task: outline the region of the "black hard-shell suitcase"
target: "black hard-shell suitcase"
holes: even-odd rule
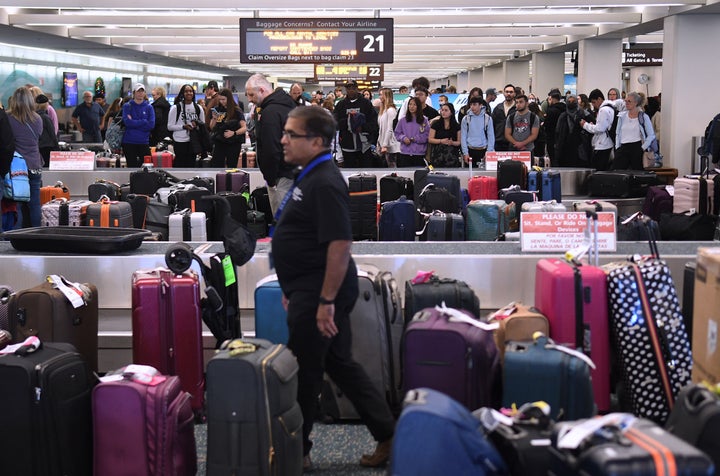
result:
[[[498,163],[497,168],[498,190],[501,190],[516,185],[520,186],[521,190],[527,190],[527,183],[528,171],[527,167],[523,162],[512,160],[503,160]]]
[[[180,183],[183,184],[192,184],[196,186],[201,188],[205,188],[211,192],[209,193],[215,193],[215,181],[213,178],[207,177],[196,176],[191,178],[182,180]]]
[[[383,203],[399,199],[403,195],[407,197],[414,197],[414,191],[413,180],[407,177],[399,176],[395,173],[391,173],[380,178],[379,184],[380,192],[380,203]]]
[[[145,229],[148,205],[151,197],[145,195],[133,194],[128,194],[124,199],[130,204],[133,220],[133,228]]]
[[[420,195],[428,184],[435,184],[437,188],[443,188],[449,192],[455,199],[457,203],[456,209],[448,210],[451,212],[460,212],[463,205],[463,201],[459,178],[457,176],[448,174],[444,172],[437,172],[429,168],[415,170],[414,177],[414,203],[419,204]]]
[[[589,195],[599,197],[615,197],[622,198],[645,197],[647,193],[648,188],[659,183],[655,173],[650,171],[627,171],[615,170],[613,171],[598,171],[591,174],[588,179]]]
[[[97,288],[91,284],[72,283],[60,276],[53,276],[54,281],[60,280],[63,286],[68,288],[69,295],[75,294],[79,306],[75,308],[66,295],[54,283],[46,282],[32,288],[19,291],[10,298],[9,307],[9,325],[15,343],[19,343],[31,336],[37,336],[44,342],[63,342],[72,344],[88,363],[92,370],[98,371],[98,297]]]
[[[432,308],[445,302],[446,306],[450,308],[463,309],[468,311],[478,319],[480,315],[480,306],[479,299],[472,289],[463,281],[447,278],[440,278],[433,274],[427,281],[416,283],[410,280],[405,282],[405,295],[404,318],[405,324],[409,323],[417,312],[427,308]]]
[[[716,468],[720,468],[720,399],[716,393],[702,385],[693,384],[684,388],[679,394],[675,405],[665,426],[666,430],[707,454],[713,461]]]
[[[459,212],[456,197],[446,189],[437,185],[432,183],[428,183],[421,192],[418,199],[417,204],[419,211],[425,213],[430,213],[437,211],[448,213],[455,213]]]
[[[670,270],[666,262],[659,258],[656,243],[651,241],[651,256],[624,262],[610,263],[602,267],[608,274],[608,292],[611,334],[614,340],[613,349],[622,369],[625,394],[619,395],[621,408],[629,410],[636,415],[663,424],[671,411],[678,393],[691,380],[692,358],[689,338],[685,328],[678,299]]]
[[[404,326],[402,316],[400,295],[396,281],[390,272],[383,272],[370,265],[358,265],[359,296],[350,315],[353,357],[365,370],[377,389],[386,397],[388,403],[395,414],[400,414],[402,397],[399,391],[401,368],[399,349]],[[327,377],[321,396],[321,408],[323,413],[335,420],[360,418],[352,404],[340,391],[330,379]]]
[[[140,194],[144,195],[153,196],[158,189],[162,187],[168,187],[172,184],[179,182],[178,179],[162,169],[153,169],[146,167],[142,167],[141,169],[130,173],[130,193]]]
[[[710,476],[714,474],[713,462],[701,451],[663,429],[652,422],[641,418],[635,419],[629,415],[617,425],[602,425],[602,422],[617,418],[619,414],[610,414],[593,421],[580,420],[573,422],[556,424],[553,433],[553,444],[550,448],[553,460],[549,475],[558,476],[598,476],[615,475],[652,476]],[[576,438],[581,441],[577,448],[557,448],[563,440],[567,441]],[[589,425],[598,428],[594,431],[578,431],[579,425]]]
[[[0,459],[0,475],[52,476],[89,476],[93,475],[92,462],[93,448],[91,414],[91,393],[96,381],[87,363],[71,344],[43,342],[40,348],[30,353],[0,355],[0,406],[3,410],[0,414],[0,446],[3,455]]]
[[[353,240],[359,241],[366,240],[376,240],[377,236],[377,178],[374,174],[364,173],[352,175],[348,177],[349,189],[349,209],[353,236]]]
[[[207,421],[207,476],[242,474],[263,476],[276,475],[298,475],[302,473],[302,413],[297,401],[297,377],[298,367],[295,357],[286,346],[259,339],[230,340],[226,348],[221,349],[207,364],[207,400],[208,404]]]
[[[421,234],[421,240],[430,241],[465,241],[465,222],[462,215],[454,213],[434,213],[429,216],[427,220],[425,233]]]
[[[88,200],[95,202],[99,201],[101,197],[105,196],[114,201],[121,200],[121,189],[120,185],[114,182],[102,179],[97,179],[96,181],[88,186]]]

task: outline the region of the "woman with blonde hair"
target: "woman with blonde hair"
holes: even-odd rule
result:
[[[615,157],[611,169],[620,169],[643,170],[643,152],[649,150],[656,136],[650,118],[642,109],[643,100],[640,94],[636,92],[631,92],[626,95],[625,102],[626,110],[619,113],[616,130],[615,149]]]
[[[39,148],[39,141],[43,131],[43,120],[35,110],[36,106],[35,99],[31,91],[25,87],[17,88],[10,98],[9,105],[8,117],[16,142],[15,151],[25,159],[28,168],[30,188],[30,202],[22,202],[18,208],[18,226],[27,227],[35,227],[40,226],[41,217],[40,190],[42,183],[42,171],[43,161]]]
[[[392,90],[388,88],[382,88],[379,96],[381,103],[378,119],[379,131],[377,149],[386,161],[389,167],[396,167],[396,159],[397,155],[400,151],[400,144],[394,135],[393,124],[397,115],[397,110],[394,101]]]
[[[48,115],[52,122],[54,127],[54,132],[56,136],[59,131],[59,122],[57,114],[55,110],[48,99],[46,111]],[[36,98],[40,95],[45,93],[37,86],[32,86],[29,88],[32,93],[34,98]]]

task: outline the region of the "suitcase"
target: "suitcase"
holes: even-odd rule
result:
[[[715,203],[715,177],[720,177],[716,175],[712,177],[696,176],[684,177],[676,179],[673,184],[674,191],[673,202],[673,213],[684,213],[694,209],[696,213],[705,214],[713,214],[717,215],[720,207],[720,203]]]
[[[386,202],[382,204],[378,229],[379,241],[415,241],[416,219],[416,212],[414,203],[403,196],[398,200]]]
[[[637,215],[633,215],[620,217],[616,235],[618,241],[648,241],[650,237],[648,229],[651,228],[654,236],[660,236],[660,230],[658,222],[648,217],[645,218],[644,222],[636,219]]]
[[[488,322],[493,323],[497,323],[498,326],[494,333],[495,341],[497,347],[503,359],[506,346],[509,342],[533,342],[533,337],[536,332],[540,332],[545,335],[549,335],[549,326],[548,319],[537,309],[519,302],[512,302],[492,314],[488,318]]]
[[[41,224],[44,226],[81,226],[86,224],[87,208],[94,203],[88,200],[70,200],[63,198],[48,201],[41,206]]]
[[[591,417],[596,411],[593,395],[593,383],[591,379],[591,367],[589,358],[580,352],[574,351],[566,347],[554,344],[544,334],[536,334],[533,342],[510,342],[505,349],[503,365],[503,393],[502,404],[504,408],[520,407],[525,404],[540,401],[547,403],[550,408],[550,419],[572,420]]]
[[[552,421],[544,411],[544,402],[535,402],[535,404],[528,404],[523,406],[511,417],[501,414],[495,410],[484,407],[472,413],[480,420],[485,430],[488,439],[496,448],[509,468],[508,475],[513,476],[546,476],[552,464],[552,457],[548,450],[551,443],[552,429]]]
[[[151,157],[152,163],[154,167],[163,168],[172,168],[175,156],[172,152],[163,151],[161,152],[152,152]]]
[[[212,194],[214,194],[216,190],[215,185],[215,181],[213,178],[209,177],[194,176],[194,177],[186,179],[180,181],[180,184],[190,184],[194,185],[199,188],[204,188],[208,190]]]
[[[400,382],[401,377],[400,346],[404,325],[401,312],[400,297],[396,281],[390,272],[383,272],[370,265],[358,265],[359,296],[350,315],[352,342],[352,353],[354,360],[363,367],[376,388],[386,399],[394,414],[399,414],[401,405]],[[350,401],[328,377],[321,395],[321,412],[335,421],[341,419],[360,419],[359,415]]]
[[[469,197],[470,201],[477,200],[494,200],[498,198],[497,178],[490,176],[477,176],[469,179],[468,186]]]
[[[282,304],[282,292],[276,274],[272,274],[258,281],[254,293],[255,313],[254,311],[255,325],[255,338],[264,339],[276,344],[287,344],[289,336],[289,330],[287,324],[287,313]]]
[[[538,193],[533,191],[521,190],[519,186],[515,185],[501,190],[498,194],[499,199],[503,200],[507,203],[514,203],[517,210],[520,209],[524,203],[538,201]]]
[[[521,212],[566,212],[567,210],[566,206],[553,200],[548,201],[541,201],[527,202],[522,204],[521,208]]]
[[[561,173],[558,171],[543,171],[542,175],[541,194],[542,200],[555,200],[560,203],[562,200]]]
[[[656,221],[659,221],[661,214],[669,213],[673,213],[674,200],[673,196],[668,192],[666,185],[650,186],[642,206],[642,213]]]
[[[414,189],[413,180],[407,177],[398,176],[396,172],[380,177],[379,183],[380,203],[397,200],[402,196],[410,197],[414,197]]]
[[[168,224],[169,230],[168,241],[193,241],[202,242],[207,241],[207,229],[205,212],[193,212],[186,209],[175,212],[170,215]]]
[[[390,473],[395,476],[473,475],[481,476],[498,476],[508,474],[506,463],[493,445],[479,428],[480,422],[461,404],[444,394],[428,388],[422,388],[409,391],[405,399],[404,408],[396,427],[390,462]]]
[[[422,387],[428,387],[446,394],[472,410],[484,406],[497,407],[500,401],[502,378],[500,355],[493,339],[492,331],[477,327],[482,324],[470,312],[446,307],[441,310],[434,307],[426,307],[415,315],[407,325],[402,344],[403,378],[403,389],[406,391]],[[455,320],[461,316],[478,325]]]
[[[587,200],[583,201],[573,201],[573,210],[577,212],[586,212],[584,211],[597,212],[602,211],[615,213],[616,221],[619,217],[617,207],[617,206],[611,202],[598,200]]]
[[[140,194],[144,195],[153,196],[158,189],[162,187],[169,187],[171,184],[179,182],[177,179],[162,169],[152,169],[147,167],[143,167],[130,173],[130,193]]]
[[[650,421],[624,414],[610,414],[598,419],[557,424],[553,431],[553,443],[550,449],[553,459],[550,475],[563,476],[575,476],[579,474],[590,476],[618,475],[655,476],[665,475],[704,476],[711,476],[714,472],[712,461],[698,449],[669,433]],[[570,448],[558,448],[561,444],[565,446],[569,445],[568,440],[580,440]]]
[[[425,281],[416,282],[409,280],[405,282],[405,290],[404,321],[406,325],[411,321],[416,313],[426,308],[432,308],[445,302],[446,306],[451,308],[467,310],[478,319],[480,315],[480,304],[479,299],[475,293],[465,282],[449,278],[441,278],[433,274]]]
[[[537,192],[540,200],[542,200],[542,171],[536,170],[531,170],[528,172],[527,185],[527,190]]]
[[[254,210],[248,210],[246,213],[246,225],[251,232],[256,236],[256,239],[259,239],[267,237],[269,232],[266,219],[264,213]]]
[[[436,188],[443,188],[449,192],[455,199],[457,206],[447,212],[459,213],[462,208],[462,195],[459,178],[444,172],[436,172],[429,167],[414,171],[414,203],[419,203],[420,195],[428,184],[435,184]]]
[[[465,241],[465,223],[462,215],[455,213],[432,212],[427,218],[425,232],[421,236],[421,240],[426,241]]]
[[[155,376],[152,385],[130,376],[126,373],[126,378],[106,379],[94,388],[92,394],[92,404],[94,451],[94,474],[106,476],[195,476],[197,469],[197,457],[190,395],[182,390],[179,378],[175,376]]]
[[[207,363],[208,422],[207,427],[207,476],[237,474],[265,476],[275,475],[298,475],[302,473],[303,452],[302,445],[302,413],[297,402],[297,380],[298,366],[294,356],[285,346],[260,339],[232,340]]]
[[[98,370],[98,295],[96,286],[86,283],[72,283],[61,276],[53,275],[48,277],[53,282],[47,281],[35,287],[16,292],[10,299],[8,306],[10,330],[16,343],[24,341],[28,337],[35,335],[45,342],[64,342],[72,344],[84,358],[93,372]],[[62,290],[55,284],[60,283]]]
[[[712,215],[699,213],[689,213],[666,213],[661,215],[658,225],[660,238],[664,241],[712,241],[715,236],[718,218],[716,215]]]
[[[527,183],[528,171],[527,167],[523,162],[512,160],[505,160],[498,162],[497,171],[498,191],[513,185],[518,185],[523,190],[527,190]]]
[[[52,200],[63,198],[70,200],[70,191],[61,181],[57,181],[54,185],[50,186],[45,186],[40,188],[40,201],[41,205],[46,203]]]
[[[654,172],[646,171],[628,171],[615,170],[611,171],[597,171],[592,173],[588,178],[588,188],[590,196],[603,197],[632,198],[641,197],[645,197],[650,186],[657,185],[658,181]]]
[[[0,404],[4,410],[0,415],[0,444],[3,456],[0,460],[0,475],[17,475],[57,476],[64,475],[91,476],[93,472],[92,464],[93,450],[91,412],[91,392],[96,381],[87,363],[70,344],[43,342],[41,347],[33,352],[20,355],[0,355],[0,380],[2,384],[0,395]]]
[[[251,209],[255,210],[264,214],[265,219],[268,230],[274,219],[274,215],[271,209],[267,187],[258,187],[251,192],[249,202]]]
[[[550,329],[550,337],[556,342],[584,352],[591,358],[595,365],[592,374],[594,395],[598,411],[605,412],[610,411],[610,372],[611,368],[609,327],[608,322],[608,295],[605,271],[597,266],[597,263],[579,265],[569,261],[551,258],[539,260],[536,265],[535,282],[535,307],[548,318]],[[588,227],[592,223],[588,219]]]
[[[152,199],[147,202],[147,210],[144,228],[160,235],[163,241],[167,241],[169,233],[169,216],[172,212],[171,207],[168,205]]]
[[[121,197],[121,186],[114,182],[102,179],[96,179],[95,182],[88,186],[88,199],[93,202],[98,202],[102,197],[106,197],[112,201],[118,201]]]
[[[216,188],[218,192],[222,191],[240,193],[249,192],[250,180],[250,175],[245,171],[238,169],[230,169],[217,173],[215,178]]]
[[[466,209],[466,240],[471,241],[494,241],[501,235],[509,231],[517,231],[518,225],[516,214],[515,203],[508,204],[503,200],[476,200],[469,203]]]
[[[89,204],[87,208],[86,217],[86,222],[87,226],[92,226],[108,228],[109,227],[132,228],[134,223],[133,222],[132,208],[128,202],[110,201],[104,199],[102,202]]]
[[[183,390],[192,395],[192,408],[197,417],[202,419],[204,412],[204,399],[205,383],[203,371],[203,356],[201,326],[201,312],[198,277],[193,271],[187,271],[178,275],[166,269],[158,268],[150,270],[139,270],[132,274],[132,321],[133,363],[149,365],[166,375],[176,375],[180,378]]]
[[[651,256],[631,261],[611,263],[602,267],[607,274],[611,329],[614,342],[614,353],[621,366],[626,395],[619,395],[622,406],[630,406],[635,415],[663,424],[671,411],[678,393],[686,385],[690,383],[692,364],[690,340],[686,331],[671,274],[667,264],[659,258],[655,242],[651,241]]]
[[[349,189],[349,209],[352,228],[353,240],[357,241],[377,239],[377,218],[376,214],[377,206],[377,179],[375,175],[366,173],[352,175],[348,177]]]
[[[659,183],[666,185],[673,185],[674,180],[678,178],[678,169],[674,168],[661,167],[659,168],[651,168],[658,178]]]
[[[128,194],[123,201],[127,201],[130,204],[133,218],[133,227],[139,229],[145,229],[146,223],[148,203],[151,198],[144,195],[132,194]]]
[[[457,214],[460,210],[458,207],[457,198],[445,188],[439,187],[433,183],[428,183],[424,188],[419,195],[417,203],[418,209],[421,213],[431,213],[435,211],[446,213],[453,213]]]
[[[4,285],[0,285],[0,330],[10,331],[9,322],[9,304],[10,298],[14,291],[10,286]]]
[[[720,400],[715,392],[702,385],[692,384],[682,389],[677,398],[676,403],[665,425],[667,431],[707,454],[712,460],[716,468],[720,468]]]

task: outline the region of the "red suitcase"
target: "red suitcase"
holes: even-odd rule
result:
[[[200,419],[204,413],[204,388],[203,359],[199,283],[197,275],[192,271],[177,275],[167,269],[158,268],[150,270],[141,270],[134,272],[132,280],[132,311],[133,363],[149,365],[166,375],[176,375],[180,378],[183,390],[191,394],[193,410]]]
[[[172,168],[175,156],[173,153],[165,151],[152,153],[152,162],[154,167],[167,168]]]
[[[498,199],[498,193],[497,178],[489,176],[477,176],[469,179],[468,184],[468,191],[470,200],[494,200]]]
[[[193,420],[189,394],[181,390],[181,384],[177,376],[159,376],[146,384],[132,378],[106,381],[94,387],[92,395],[92,411],[94,450],[94,474],[107,476],[195,476],[197,468],[197,459]]]
[[[551,338],[557,343],[568,344],[584,351],[597,366],[591,373],[595,400],[599,413],[610,411],[610,342],[608,326],[608,307],[607,278],[604,270],[595,265],[578,265],[562,259],[542,259],[537,262],[535,280],[535,307],[548,318]]]

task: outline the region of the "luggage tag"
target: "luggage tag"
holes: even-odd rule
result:
[[[411,280],[412,284],[420,284],[428,282],[434,274],[434,270],[429,271],[425,271],[419,270],[414,278]]]
[[[86,303],[87,296],[89,293],[89,289],[85,286],[81,284],[67,281],[64,277],[57,275],[49,275],[46,279],[56,288],[65,295],[75,309],[87,304]]]
[[[544,348],[547,349],[556,350],[567,354],[577,358],[581,360],[587,364],[592,370],[596,369],[596,366],[592,360],[586,355],[582,351],[575,350],[565,346],[557,344],[551,339],[544,335],[542,332],[536,331],[533,336],[535,343],[538,343],[539,340],[544,339],[545,341]]]
[[[558,449],[576,449],[590,436],[606,427],[613,427],[618,429],[623,433],[634,424],[636,417],[628,413],[611,413],[601,417],[592,418],[574,426],[561,426],[558,432],[557,445]]]
[[[459,310],[447,307],[444,301],[443,301],[441,306],[435,306],[435,310],[436,310],[448,316],[448,322],[462,322],[477,327],[486,331],[493,331],[499,328],[499,323],[494,323],[490,324],[479,321],[470,317]]]
[[[20,343],[8,345],[0,350],[0,354],[12,354],[25,355],[31,353],[40,348],[41,344],[40,339],[36,336],[30,336]]]

